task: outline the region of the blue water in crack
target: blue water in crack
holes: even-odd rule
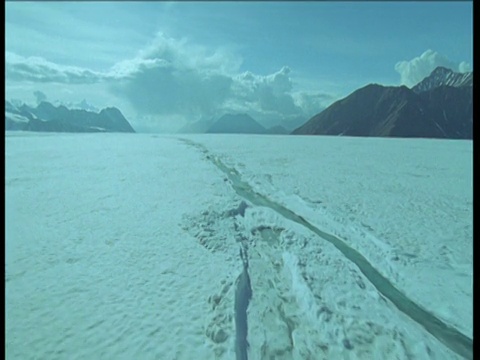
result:
[[[248,346],[247,337],[248,333],[247,312],[249,302],[252,296],[252,292],[249,274],[248,271],[248,260],[247,253],[241,249],[241,257],[243,261],[243,270],[238,279],[235,294],[235,315],[236,337],[235,354],[236,352],[236,360],[248,360]]]

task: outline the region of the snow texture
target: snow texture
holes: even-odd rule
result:
[[[232,180],[218,165],[224,164],[253,191],[290,210],[318,228],[339,238],[361,255],[406,296],[467,337],[472,338],[473,287],[472,282],[472,141],[379,139],[320,137],[217,135],[184,135],[180,137],[139,134],[39,134],[6,132],[6,256],[5,260],[6,318],[6,359],[234,359],[237,355],[235,299],[245,268],[240,249],[247,255],[251,297],[247,311],[248,336],[245,348],[249,359],[459,359],[463,358],[389,301],[339,249],[307,228],[266,206],[258,205],[241,196]]]

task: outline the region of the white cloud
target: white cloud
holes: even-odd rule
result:
[[[293,94],[293,96],[296,105],[301,108],[307,117],[310,117],[320,112],[320,109],[324,109],[332,104],[336,98],[332,95],[313,92],[300,92]]]
[[[195,45],[190,45],[186,39],[176,40],[159,33],[150,45],[138,52],[135,58],[118,63],[109,71],[108,76],[116,80],[111,82],[111,89],[116,95],[125,97],[140,114],[150,116],[174,115],[181,114],[188,118],[196,119],[199,114],[208,115],[220,107],[231,94],[232,77],[227,74],[240,66],[241,59],[222,50],[210,51],[204,47]]]
[[[235,100],[240,100],[249,104],[259,110],[276,112],[280,114],[289,115],[301,112],[301,109],[297,107],[291,94],[292,87],[292,81],[289,75],[291,70],[287,67],[284,67],[276,73],[264,76],[256,75],[250,72],[246,72],[237,76],[233,77],[234,83],[232,87],[235,96]]]
[[[53,105],[58,106],[62,105],[70,109],[77,109],[90,111],[94,112],[98,112],[101,110],[91,104],[85,99],[84,99],[80,102],[69,102],[57,100],[53,102]]]
[[[99,81],[104,77],[100,73],[77,67],[59,65],[48,61],[40,57],[25,57],[6,51],[5,60],[6,79],[10,81],[27,81],[45,83],[51,82],[55,83],[72,84],[85,84],[94,83]]]
[[[178,40],[167,36],[160,32],[146,48],[139,51],[136,59],[151,60],[156,60],[161,59],[177,68],[190,69],[200,69],[203,71],[212,71],[224,73],[228,73],[237,72],[242,62],[241,57],[230,52],[225,49],[218,48],[213,51],[203,46],[192,44],[185,38]]]
[[[242,59],[237,55],[222,49],[211,51],[204,47],[190,44],[186,39],[176,40],[159,33],[155,40],[147,47],[139,52],[135,58],[116,64],[108,74],[119,81],[112,83],[112,91],[118,96],[124,96],[139,113],[150,116],[176,115],[181,114],[187,119],[195,120],[201,117],[220,115],[226,112],[247,112],[259,117],[263,115],[278,118],[296,116],[306,116],[318,102],[314,97],[304,97],[302,102],[296,102],[292,94],[293,84],[290,76],[291,70],[286,66],[273,74],[265,75],[258,75],[251,72],[238,73]],[[303,106],[309,107],[307,113]],[[315,112],[321,111],[322,107]]]
[[[463,73],[467,72],[471,72],[472,70],[472,66],[468,63],[464,61],[463,61],[459,64],[458,68],[459,72]]]
[[[471,71],[471,65],[465,62],[457,63],[449,59],[445,56],[429,49],[419,56],[407,61],[400,61],[395,66],[395,70],[401,75],[401,84],[411,87],[417,84],[430,74],[436,67],[441,66],[448,68],[454,71],[461,72]]]

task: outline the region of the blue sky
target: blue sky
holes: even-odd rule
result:
[[[77,103],[85,99],[95,107],[118,106],[136,128],[145,131],[174,131],[188,122],[220,115],[226,112],[246,112],[260,120],[308,118],[336,100],[369,83],[412,86],[440,64],[456,71],[472,71],[473,55],[473,27],[472,2],[191,2],[185,3],[143,2],[10,2],[6,3],[6,99],[15,98],[31,103],[36,101],[35,91],[43,93],[48,101],[68,104]]]

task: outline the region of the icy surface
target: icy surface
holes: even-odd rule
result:
[[[369,259],[372,264],[412,298],[471,337],[473,324],[473,281],[473,184],[472,141],[445,140],[278,136],[271,139],[261,136],[250,137],[241,142],[224,134],[223,138],[206,136],[196,139],[237,169],[257,191],[283,204],[319,227],[342,238]]]
[[[317,137],[216,135],[163,136],[140,134],[51,134],[6,133],[6,255],[5,262],[6,314],[6,359],[54,358],[63,359],[235,359],[235,293],[244,268],[238,249],[247,249],[252,295],[248,308],[248,359],[455,359],[460,357],[383,297],[361,272],[330,243],[266,207],[251,204],[236,193],[227,177],[211,162],[214,155],[237,172],[253,189],[290,209],[319,228],[341,238],[367,258],[372,265],[413,300],[471,338],[472,328],[472,143],[467,141],[376,139]],[[203,144],[208,153],[191,144]]]
[[[8,359],[212,359],[224,350],[226,360],[233,357],[227,353],[233,348],[234,330],[230,322],[222,321],[233,315],[233,290],[231,286],[241,268],[241,261],[208,250],[182,227],[185,214],[225,208],[232,197],[222,179],[207,162],[202,162],[198,154],[175,140],[150,136],[133,136],[113,134],[79,135],[26,135],[6,136],[6,354]],[[213,309],[210,298],[215,297],[217,308]]]

